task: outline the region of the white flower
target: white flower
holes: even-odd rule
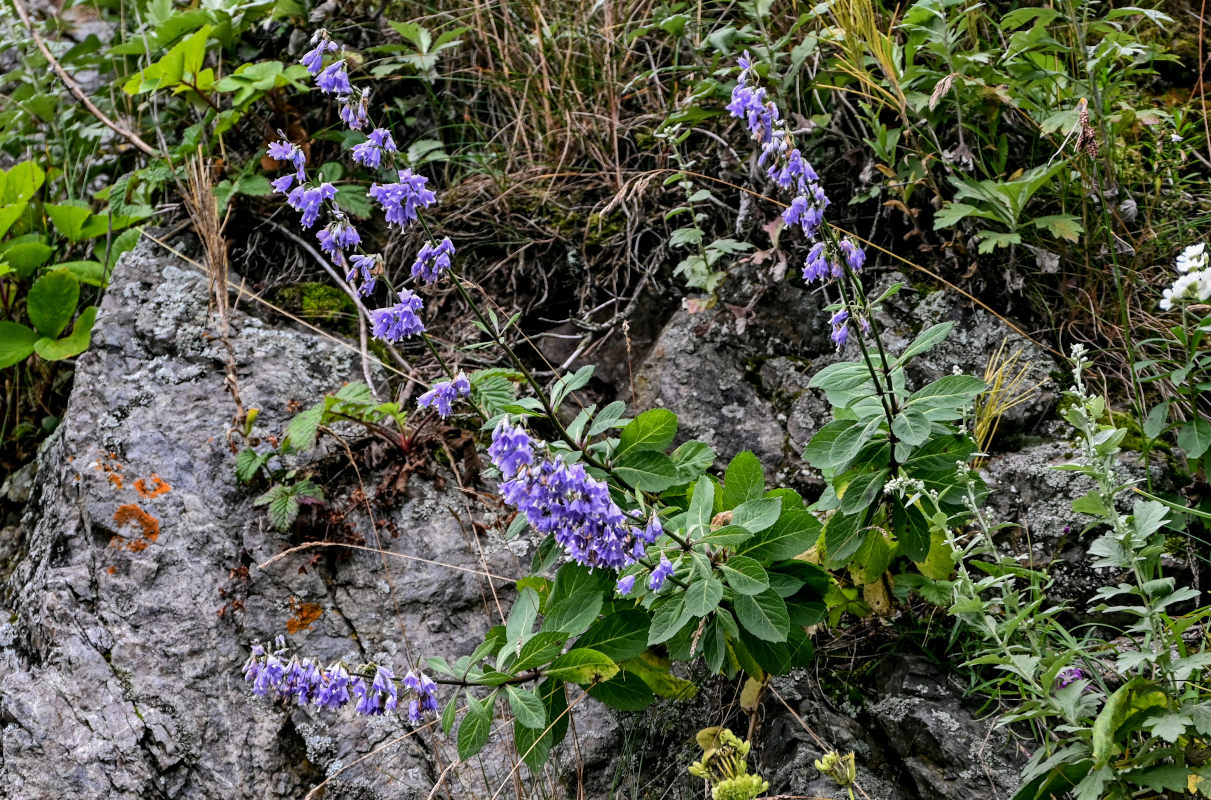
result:
[[[1179,272],[1188,273],[1208,268],[1208,257],[1205,243],[1200,243],[1188,246],[1177,258],[1176,267]]]

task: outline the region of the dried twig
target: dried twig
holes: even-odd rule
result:
[[[119,125],[110,119],[94,104],[80,87],[67,73],[51,52],[35,28],[22,0],[12,0],[15,8],[38,48],[58,77],[67,88],[94,117],[107,127],[130,142],[148,156],[159,159],[165,158],[164,154],[147,143],[135,133]]]

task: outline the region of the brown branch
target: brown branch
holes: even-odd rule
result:
[[[149,145],[136,134],[122,127],[107,117],[89,98],[81,88],[66,72],[51,52],[35,28],[22,0],[12,0],[14,7],[38,48],[49,63],[56,74],[67,88],[95,118],[120,136],[126,139],[147,155],[156,158],[165,158],[164,154]]]

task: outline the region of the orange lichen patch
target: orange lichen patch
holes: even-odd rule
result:
[[[106,568],[106,573],[111,575],[116,574],[117,570],[117,566],[111,565]]]
[[[157,540],[160,532],[160,521],[135,504],[126,504],[119,507],[113,517],[119,527],[128,525],[136,528],[139,534],[137,538],[125,539],[116,535],[110,544],[118,547],[125,546],[130,552],[139,552],[145,549]]]
[[[124,480],[121,473],[124,469],[123,465],[117,461],[117,453],[109,452],[102,459],[92,465],[95,468],[103,472],[108,480],[116,489],[120,489],[124,488]]]
[[[135,482],[135,487],[141,496],[148,499],[157,497],[171,491],[172,487],[154,472],[149,479],[138,478]]]
[[[323,613],[322,607],[315,603],[301,603],[292,597],[289,603],[293,616],[286,623],[287,633],[293,635],[310,627]]]

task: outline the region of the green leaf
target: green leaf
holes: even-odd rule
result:
[[[79,283],[73,274],[65,270],[56,270],[40,277],[30,289],[27,299],[27,313],[31,322],[43,336],[53,339],[61,333],[70,321],[75,312],[80,292]]]
[[[1169,408],[1169,402],[1162,402],[1150,410],[1142,426],[1144,435],[1150,439],[1154,439],[1160,436],[1164,431],[1168,420]]]
[[[81,232],[85,222],[92,216],[91,209],[74,205],[61,205],[45,204],[44,209],[54,224],[56,228],[69,242],[76,243],[82,239]]]
[[[543,672],[548,677],[584,685],[600,683],[609,679],[619,672],[619,666],[607,656],[593,649],[576,647],[554,660]]]
[[[52,269],[57,270],[62,269],[70,272],[82,283],[103,288],[106,282],[106,270],[104,265],[96,261],[80,260],[56,264]]]
[[[859,426],[856,420],[838,420],[827,424],[816,432],[805,449],[804,458],[812,466],[818,469],[827,469],[834,466],[832,451],[833,446],[839,436],[851,428]]]
[[[644,680],[634,673],[624,669],[607,681],[591,686],[588,690],[589,694],[606,705],[616,709],[627,711],[640,711],[651,705],[654,700],[654,693]]]
[[[929,384],[911,395],[905,405],[923,409],[941,408],[946,409],[961,409],[971,402],[976,396],[987,388],[983,380],[967,375],[947,375]]]
[[[90,344],[92,330],[98,310],[97,306],[89,306],[83,310],[77,319],[70,335],[59,339],[39,338],[34,345],[34,350],[42,358],[49,361],[55,361],[69,358],[84,352]]]
[[[738,555],[747,556],[761,563],[770,563],[784,559],[792,558],[805,552],[817,543],[822,531],[821,523],[809,512],[799,509],[792,509],[783,513],[771,529],[757,534],[738,551]]]
[[[890,563],[891,553],[886,538],[877,531],[872,532],[864,538],[861,545],[852,558],[851,572],[856,583],[864,585],[873,583],[879,580],[886,571]]]
[[[738,555],[729,558],[718,567],[728,584],[738,595],[754,595],[759,594],[769,588],[769,577],[764,568],[753,558]]]
[[[886,469],[876,471],[860,473],[852,478],[850,482],[845,488],[842,496],[841,513],[850,514],[865,510],[881,492],[888,473]]]
[[[842,470],[848,465],[870,439],[870,425],[855,424],[838,433],[829,450],[829,466],[836,469]]]
[[[457,708],[457,694],[451,697],[442,713],[441,720],[441,724],[444,736],[448,736],[456,720]]]
[[[6,205],[14,204],[20,205],[30,200],[43,184],[45,179],[45,174],[41,167],[34,161],[23,161],[5,172],[0,171],[3,175],[2,191],[0,191],[0,200]]]
[[[0,256],[0,260],[8,263],[21,279],[29,279],[48,259],[54,250],[43,242],[28,241],[14,244],[6,248]]]
[[[655,656],[649,652],[636,658],[628,660],[624,666],[628,672],[639,676],[656,695],[673,699],[686,699],[694,697],[698,691],[697,685],[693,682],[671,674],[669,659]]]
[[[862,544],[866,531],[862,524],[863,513],[845,514],[838,512],[829,519],[824,531],[824,539],[828,566],[835,568],[845,565]]]
[[[508,653],[504,653],[500,659],[500,664],[506,664],[509,672],[514,674],[544,665],[560,655],[569,635],[560,631],[545,631],[532,635],[521,647],[515,662],[508,664],[507,660]],[[516,639],[507,639],[501,643],[506,649],[511,642],[516,653]]]
[[[318,434],[318,429],[324,410],[323,405],[320,404],[298,414],[294,417],[288,425],[282,441],[282,446],[285,451],[299,453],[309,451],[314,448]]]
[[[722,493],[723,509],[728,510],[734,509],[747,501],[759,499],[764,493],[764,472],[759,459],[750,451],[743,451],[735,456],[726,469]]]
[[[519,756],[531,771],[537,773],[547,761],[552,744],[553,738],[551,732],[527,728],[515,720],[514,727],[514,746]]]
[[[724,590],[723,585],[719,580],[713,577],[695,580],[684,590],[686,609],[692,617],[704,617],[716,608],[722,599]]]
[[[680,474],[674,462],[664,453],[651,450],[637,450],[633,449],[614,461],[614,473],[629,486],[642,491],[661,492],[681,482]]]
[[[540,698],[534,692],[506,684],[505,688],[509,704],[516,721],[524,727],[541,730],[545,728],[547,722],[545,708]]]
[[[619,663],[636,656],[646,650],[650,620],[645,612],[634,609],[623,609],[609,614],[595,622],[576,642],[576,648],[590,648],[605,655]]]
[[[1112,513],[1107,509],[1099,492],[1095,490],[1089,492],[1080,498],[1072,502],[1072,509],[1076,512],[1091,515],[1097,517],[1106,517]]]
[[[690,619],[691,615],[685,604],[685,596],[681,593],[676,593],[656,607],[651,620],[647,641],[648,646],[662,643],[673,637]]]
[[[933,423],[925,416],[923,412],[915,408],[908,407],[903,409],[893,418],[892,431],[899,440],[911,446],[918,446],[928,440]]]
[[[532,588],[526,588],[519,593],[510,612],[506,628],[507,633],[506,638],[507,642],[514,643],[523,641],[531,632],[538,615],[540,603],[538,595]]]
[[[754,534],[744,528],[734,525],[727,525],[712,531],[706,535],[694,540],[694,544],[708,544],[714,547],[727,548],[734,548],[744,544],[753,538]]]
[[[954,226],[956,223],[979,210],[975,207],[967,204],[951,202],[934,214],[934,227],[935,231],[940,229]]]
[[[706,443],[695,440],[691,440],[681,445],[673,451],[671,458],[679,473],[679,482],[687,482],[696,478],[713,465],[716,455],[713,449]]]
[[[0,237],[4,236],[12,226],[21,216],[29,206],[24,200],[23,202],[0,206]]]
[[[1147,727],[1155,735],[1171,744],[1176,742],[1194,723],[1191,716],[1175,712],[1169,712],[1154,718],[1148,722]]]
[[[1117,689],[1104,704],[1092,726],[1092,753],[1096,767],[1106,766],[1116,749],[1115,741],[1118,730],[1128,715],[1130,708],[1130,698],[1138,679],[1132,679]]]
[[[1188,458],[1197,459],[1203,455],[1211,444],[1211,425],[1202,416],[1197,416],[1180,428],[1177,437],[1178,445],[1185,451]]]
[[[651,450],[662,451],[669,446],[675,437],[678,425],[677,415],[666,409],[652,409],[637,416],[622,430],[618,447],[614,454],[616,460],[632,450],[641,451]]]
[[[238,453],[236,459],[236,470],[237,478],[243,483],[250,483],[268,461],[270,457],[270,453],[259,454],[250,448],[245,448]]]
[[[1034,218],[1033,223],[1036,227],[1046,230],[1055,237],[1065,239],[1076,244],[1084,230],[1079,218],[1069,214],[1060,214]]]
[[[736,598],[735,605],[736,616],[743,628],[762,640],[770,642],[785,642],[790,626],[789,616],[784,600],[770,589],[756,595],[741,595]]]
[[[895,360],[895,365],[899,366],[904,364],[913,357],[929,351],[948,336],[954,326],[954,322],[944,322],[932,326],[921,332]]]
[[[22,361],[34,352],[35,343],[39,337],[35,332],[26,326],[12,321],[0,321],[0,369],[4,369]]]
[[[542,629],[565,632],[572,636],[584,632],[597,618],[603,605],[603,595],[598,591],[590,591],[571,596],[549,605],[544,618]]]
[[[914,562],[922,562],[928,557],[931,546],[931,535],[929,522],[924,515],[915,505],[907,507],[898,499],[893,506],[893,526],[900,548],[901,553]]]
[[[457,741],[457,750],[459,758],[465,761],[481,752],[489,738],[491,726],[491,713],[487,705],[473,698],[468,691],[468,710],[459,726]]]
[[[782,501],[780,497],[748,500],[735,507],[733,511],[732,525],[739,526],[753,533],[764,531],[774,525],[780,517],[782,509]],[[726,484],[723,492],[726,497]]]
[[[544,704],[552,738],[552,746],[557,745],[565,736],[569,726],[567,697],[563,682],[559,680],[548,678],[538,685],[537,691]]]

